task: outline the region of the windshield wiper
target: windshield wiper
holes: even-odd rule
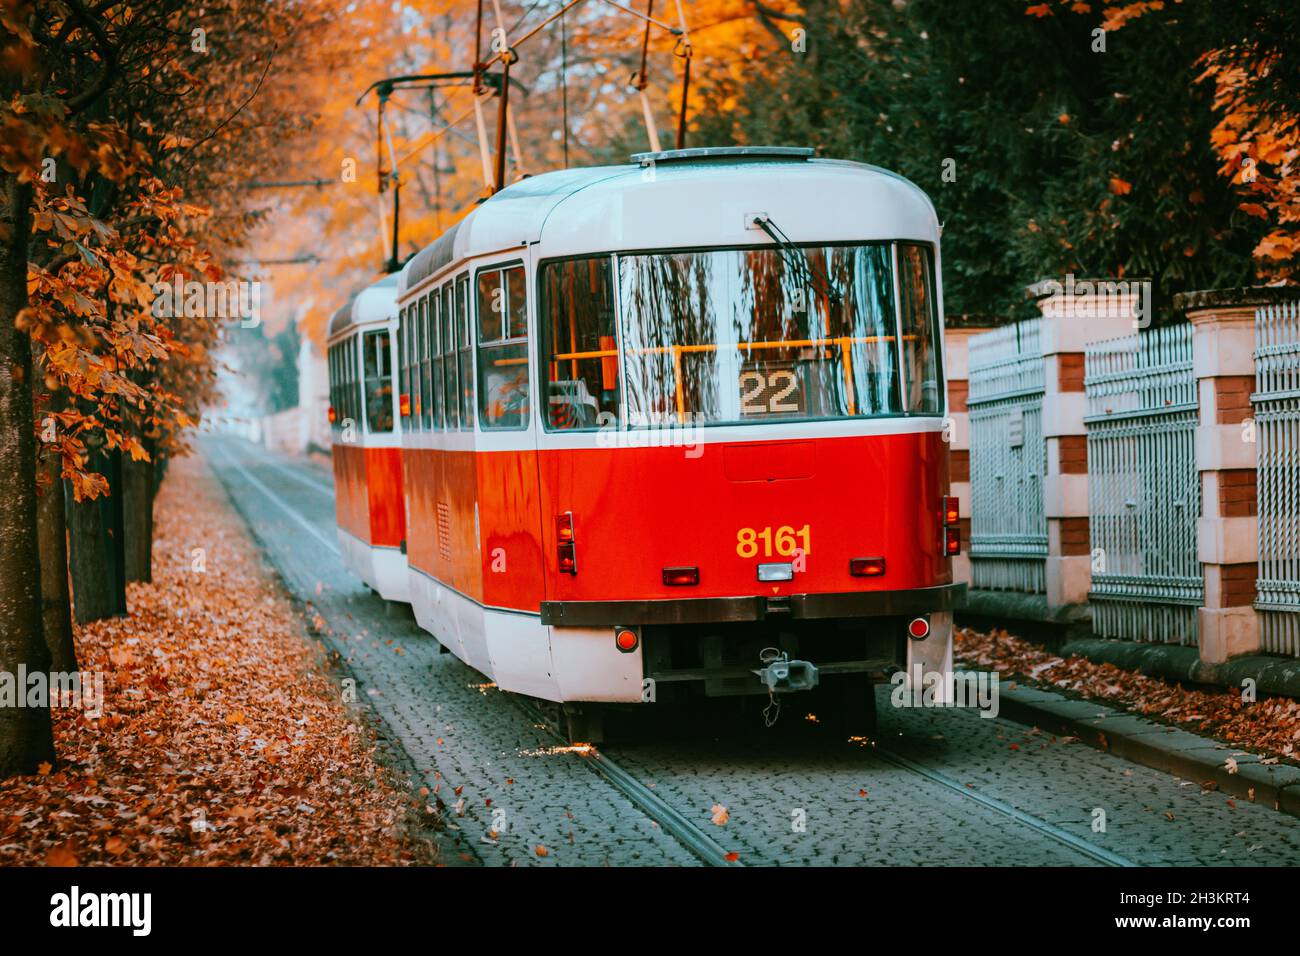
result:
[[[822,282],[813,274],[807,258],[801,249],[792,242],[770,217],[761,214],[754,216],[753,222],[761,229],[778,245],[788,266],[802,277],[820,294],[825,296],[832,305],[838,304],[842,298],[840,292],[829,280],[829,274],[826,282]]]

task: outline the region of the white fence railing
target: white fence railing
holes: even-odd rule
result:
[[[1092,550],[1092,582],[1089,597],[1094,631],[1104,637],[1183,644],[1197,644],[1197,610],[1204,600],[1203,570],[1197,556],[1197,520],[1200,514],[1200,480],[1195,458],[1195,437],[1198,415],[1197,386],[1192,363],[1192,326],[1184,323],[1090,344],[1085,347],[1085,377],[1090,541]]]
[[[1300,303],[1292,302],[1260,307],[1256,311],[1256,383],[1252,401],[1256,426],[1259,563],[1255,607],[1260,615],[1262,649],[1267,652],[1300,657]]]
[[[971,461],[971,584],[976,588],[1042,593],[1045,589],[1045,561],[1048,551],[1048,536],[1043,497],[1043,479],[1046,469],[1046,450],[1041,423],[1045,376],[1040,319],[1031,319],[971,337],[969,347],[969,392],[967,403],[970,422]]]

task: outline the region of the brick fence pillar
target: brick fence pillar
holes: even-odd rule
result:
[[[971,583],[971,571],[969,554],[971,518],[970,449],[970,427],[967,400],[969,392],[969,341],[972,336],[990,330],[997,322],[985,317],[963,316],[948,316],[945,320],[944,338],[945,370],[949,406],[947,434],[950,458],[950,494],[959,498],[962,553],[953,560],[954,582]]]
[[[1202,512],[1197,524],[1197,552],[1203,566],[1205,597],[1199,616],[1201,659],[1219,664],[1232,657],[1260,650],[1259,618],[1253,608],[1258,572],[1258,541],[1256,484],[1257,450],[1249,424],[1254,417],[1250,398],[1255,386],[1255,309],[1265,301],[1254,289],[1239,289],[1189,293],[1175,296],[1175,307],[1184,311],[1193,327],[1193,368],[1198,387],[1199,417],[1195,441],[1196,463],[1201,482]]]
[[[1108,280],[1075,280],[1071,277],[1066,284],[1050,280],[1031,286],[1027,292],[1034,297],[1041,312],[1045,387],[1043,399],[1042,424],[1046,455],[1043,496],[1048,528],[1048,554],[1045,566],[1046,603],[1053,608],[1086,603],[1091,583],[1091,562],[1084,380],[1084,348],[1088,343],[1135,333],[1138,327],[1139,294],[1126,285],[1101,292],[1091,291],[1094,285]]]

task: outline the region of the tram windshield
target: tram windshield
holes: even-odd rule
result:
[[[547,263],[541,273],[551,429],[591,427],[610,413],[631,427],[677,423],[724,424],[938,413],[941,407],[937,344],[937,308],[930,248],[916,243],[877,243],[698,251],[607,256]],[[622,322],[615,330],[614,283]],[[621,337],[621,364],[615,336]]]

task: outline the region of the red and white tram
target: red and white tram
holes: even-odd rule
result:
[[[339,542],[346,566],[386,600],[408,602],[408,577],[405,550],[406,526],[402,486],[401,425],[394,384],[396,349],[396,307],[397,275],[388,275],[360,291],[332,316],[327,331],[332,456],[336,490],[336,515]]]
[[[507,690],[561,702],[634,702],[839,686],[869,710],[869,680],[902,668],[951,673],[952,610],[965,589],[952,581],[951,557],[960,547],[956,501],[948,496],[938,225],[933,206],[918,186],[874,166],[812,158],[810,149],[732,148],[642,154],[633,165],[569,170],[528,178],[497,193],[407,263],[398,280],[399,361],[410,596],[418,622],[449,650]]]

